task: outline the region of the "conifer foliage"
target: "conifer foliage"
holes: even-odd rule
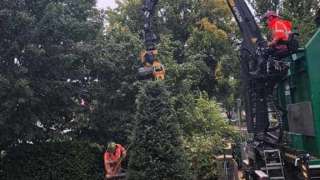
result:
[[[136,121],[133,140],[130,150],[129,168],[128,173],[129,175],[128,180],[143,180],[166,179],[173,179],[177,180],[188,179],[187,166],[185,159],[185,155],[182,146],[182,140],[174,112],[171,107],[169,101],[169,94],[161,82],[149,82],[141,88],[136,102],[137,106]]]

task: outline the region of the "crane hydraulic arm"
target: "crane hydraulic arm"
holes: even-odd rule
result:
[[[144,18],[144,28],[143,26],[144,34],[143,32],[144,38],[145,50],[141,52],[141,61],[144,67],[140,68],[139,71],[139,78],[141,79],[145,79],[164,80],[165,76],[165,70],[159,59],[157,58],[158,52],[156,48],[157,40],[158,39],[153,29],[153,25],[155,10],[158,0],[144,0],[142,9]]]
[[[267,45],[262,35],[259,27],[257,24],[255,19],[248,6],[244,0],[227,0],[227,2],[237,22],[239,27],[242,34],[243,41],[242,46],[245,46],[242,48],[246,48],[251,54],[255,54],[258,46],[262,46],[266,47]]]
[[[144,40],[146,48],[146,50],[152,51],[150,50],[155,50],[156,43],[157,37],[153,30],[153,21],[155,10],[155,8],[158,2],[158,0],[145,0],[142,9],[144,17]]]
[[[267,43],[263,37],[255,19],[248,6],[244,0],[226,0],[237,22],[241,32],[242,36],[242,40],[240,52],[241,68],[241,80],[244,88],[242,88],[245,106],[247,126],[248,132],[255,133],[263,133],[268,131],[269,127],[268,108],[268,104],[267,99],[270,93],[265,90],[269,88],[268,85],[268,80],[263,78],[259,79],[255,79],[250,76],[250,72],[255,70],[259,61],[266,61],[263,50],[267,48]]]

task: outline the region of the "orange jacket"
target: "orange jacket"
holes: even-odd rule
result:
[[[268,29],[271,31],[272,35],[272,41],[275,42],[284,41],[288,41],[290,35],[292,31],[292,24],[290,21],[279,19],[281,18],[275,18],[271,20],[270,19],[267,23],[268,25]]]
[[[104,154],[104,162],[106,163],[108,161],[118,161],[125,152],[126,151],[124,147],[119,144],[116,144],[116,147],[114,153],[106,152]]]

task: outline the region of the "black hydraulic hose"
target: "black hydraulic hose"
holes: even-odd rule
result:
[[[158,0],[144,0],[144,3],[142,9],[143,14],[144,18],[144,39],[145,45],[147,50],[154,50],[156,45],[156,42],[158,38],[154,32],[153,29],[153,20],[155,12],[155,8],[158,2]]]

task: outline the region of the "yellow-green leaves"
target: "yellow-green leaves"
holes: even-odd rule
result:
[[[227,39],[227,33],[221,29],[218,28],[214,23],[210,22],[208,18],[207,17],[202,19],[198,22],[198,23],[200,27],[200,29],[214,34],[215,36],[220,38],[224,40]]]

